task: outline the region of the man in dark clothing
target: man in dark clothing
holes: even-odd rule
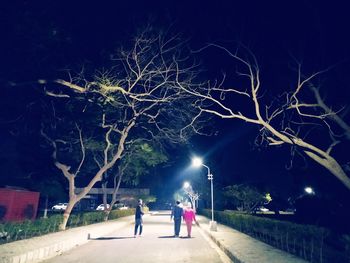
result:
[[[138,227],[139,229],[139,237],[140,237],[142,233],[143,225],[142,217],[144,214],[142,206],[142,199],[140,199],[136,208],[135,213],[135,223],[134,236],[136,239],[137,233]]]
[[[183,209],[180,204],[180,201],[176,201],[176,204],[172,210],[171,217],[171,221],[173,217],[174,219],[174,227],[175,237],[179,237],[180,230],[182,217],[183,215]]]

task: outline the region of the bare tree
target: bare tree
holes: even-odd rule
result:
[[[205,48],[213,47],[223,51],[236,63],[238,69],[236,73],[240,81],[236,88],[228,87],[224,83],[225,75],[222,82],[214,85],[208,84],[207,88],[193,89],[183,87],[189,94],[197,96],[202,101],[197,105],[202,114],[206,113],[215,115],[223,119],[237,119],[260,126],[260,134],[258,143],[266,144],[272,146],[291,145],[293,155],[298,152],[311,159],[328,170],[332,174],[346,187],[350,190],[350,180],[346,172],[349,162],[349,157],[344,161],[344,154],[340,157],[334,153],[335,148],[349,141],[350,127],[339,114],[342,108],[337,111],[328,106],[320,94],[320,89],[314,84],[318,77],[327,71],[320,71],[307,76],[303,75],[299,66],[295,87],[291,91],[283,93],[280,97],[275,96],[273,101],[268,102],[262,87],[259,66],[255,56],[247,48],[243,47],[232,52],[223,46],[211,44]],[[243,108],[238,106],[242,101],[248,106]]]
[[[84,197],[97,182],[102,180],[103,176],[121,159],[126,145],[139,138],[146,138],[174,142],[184,141],[193,132],[189,128],[194,127],[193,120],[198,112],[192,107],[197,99],[181,88],[186,87],[190,89],[200,86],[195,83],[197,65],[189,60],[184,43],[179,40],[178,36],[170,37],[148,28],[132,40],[130,48],[121,48],[116,56],[111,57],[113,64],[110,69],[97,72],[91,81],[83,74],[79,74],[66,80],[58,79],[53,82],[59,85],[47,85],[46,94],[57,100],[66,100],[84,105],[79,113],[79,135],[81,159],[74,173],[68,163],[60,162],[59,148],[57,142],[62,134],[56,129],[56,138],[47,135],[48,132],[43,129],[43,135],[53,144],[55,165],[69,181],[69,203],[64,215],[64,219],[60,229],[65,229],[70,214],[75,204]],[[104,160],[102,166],[97,168],[80,194],[74,194],[75,178],[86,158],[83,131],[92,129],[87,122],[92,120],[82,116],[97,107],[103,112],[102,118],[93,119],[105,136],[99,139],[104,142]],[[46,81],[40,80],[40,84],[50,84]],[[95,130],[95,136],[100,136]]]
[[[191,185],[187,186],[189,187],[185,187],[183,188],[184,192],[188,195],[188,199],[189,198],[193,208],[196,213],[196,210],[198,206],[197,202],[198,202],[200,195],[199,193],[194,191]]]

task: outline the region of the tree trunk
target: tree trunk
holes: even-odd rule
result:
[[[48,204],[48,195],[46,195],[45,202],[45,206],[43,218],[47,219],[45,218],[47,218]]]
[[[113,208],[113,207],[117,200],[116,197],[117,193],[119,189],[122,177],[122,173],[120,173],[114,176],[114,189],[112,195],[112,199],[110,204],[110,208],[106,211],[105,212],[105,216],[104,221],[107,221],[110,213]],[[118,183],[116,180],[118,177]]]
[[[103,200],[104,207],[106,210],[107,206],[107,182],[105,182],[103,183],[102,184]]]
[[[330,156],[331,155],[325,156],[328,158],[322,158],[314,153],[310,151],[304,150],[305,153],[312,159],[324,167],[334,175],[349,191],[350,189],[350,179],[346,174],[342,168],[335,159]]]
[[[292,145],[296,145],[302,148],[305,154],[312,159],[332,173],[349,191],[350,189],[350,178],[346,174],[343,169],[340,165],[330,154],[311,144],[306,142],[299,138],[289,138],[280,132],[275,129],[269,124],[262,120],[261,121],[261,125],[268,129],[271,133],[277,137],[285,143]]]
[[[66,230],[66,227],[72,210],[75,205],[78,201],[79,200],[70,200],[67,206],[67,208],[64,212],[63,217],[63,222],[60,224],[59,229],[60,230]]]
[[[111,211],[112,208],[111,207],[108,209],[104,210],[105,215],[104,216],[104,221],[108,221],[109,215]]]
[[[105,183],[102,183],[103,200],[104,208],[104,221],[107,221],[108,219],[109,211],[111,208],[112,207],[108,208],[107,207],[107,181],[103,182]]]

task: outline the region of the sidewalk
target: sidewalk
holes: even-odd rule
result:
[[[247,235],[221,224],[217,224],[217,232],[211,231],[209,229],[209,219],[203,216],[198,215],[196,217],[199,226],[233,261],[235,263],[306,263],[306,261],[293,255],[273,247],[255,239]]]
[[[0,245],[0,263],[36,263],[56,256],[77,246],[87,243],[89,240],[88,238],[92,239],[111,233],[117,229],[122,228],[134,222],[134,216],[128,216],[111,221],[94,224],[86,226],[78,227],[59,232],[48,234],[43,236],[35,237],[6,244]]]

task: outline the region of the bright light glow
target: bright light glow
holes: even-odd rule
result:
[[[195,167],[199,167],[203,165],[203,163],[202,159],[198,157],[194,157],[192,160],[192,165]]]
[[[189,182],[185,181],[187,182],[184,182],[183,186],[185,189],[190,187],[191,186]]]
[[[310,187],[305,187],[305,189],[304,189],[307,194],[314,194],[314,190]]]

